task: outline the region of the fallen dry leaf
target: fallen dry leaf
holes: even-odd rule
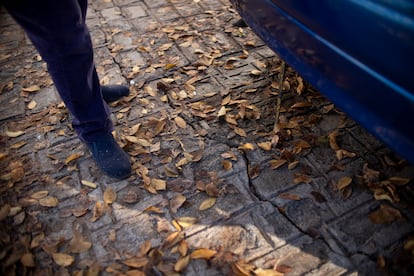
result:
[[[312,182],[311,178],[309,176],[301,174],[295,174],[294,181],[295,184],[304,183],[308,183]]]
[[[237,127],[234,127],[234,132],[240,136],[244,137],[248,137],[247,136],[246,132],[242,129]]]
[[[338,181],[337,188],[338,190],[342,190],[349,186],[352,182],[352,178],[345,176],[347,177],[343,177]]]
[[[210,183],[205,186],[205,191],[207,194],[208,195],[212,197],[218,197],[219,195],[219,190],[215,184],[214,183]]]
[[[29,252],[28,252],[24,254],[23,255],[20,259],[21,263],[26,267],[35,267],[36,265],[35,263],[33,254]]]
[[[100,201],[99,201],[97,202],[96,202],[93,208],[92,212],[92,216],[90,220],[91,222],[95,222],[96,221],[106,213],[106,207],[104,203]]]
[[[283,264],[278,264],[276,267],[276,271],[280,273],[284,274],[292,272],[293,268],[290,266]]]
[[[231,170],[232,168],[232,162],[228,160],[223,160],[222,163],[224,169],[227,170]]]
[[[94,183],[90,181],[86,180],[81,180],[81,184],[85,185],[86,186],[94,189],[97,188],[97,185]]]
[[[300,196],[293,194],[287,193],[283,193],[278,196],[278,197],[283,199],[287,199],[297,201],[301,199]]]
[[[143,210],[147,212],[151,212],[159,214],[165,213],[161,210],[162,209],[156,206],[150,206],[146,208]]]
[[[180,226],[184,228],[189,227],[196,223],[197,222],[197,218],[193,217],[180,217],[176,219],[176,220]]]
[[[287,160],[279,159],[280,160],[274,159],[269,161],[270,167],[270,168],[274,170],[282,166],[286,163],[287,163]]]
[[[66,158],[65,163],[67,165],[73,161],[83,156],[83,153],[75,153],[73,154],[72,154],[68,157]]]
[[[180,208],[185,201],[186,201],[186,197],[181,194],[178,194],[174,196],[173,197],[170,201],[170,207],[172,212],[175,213],[177,212],[178,208]]]
[[[299,163],[299,161],[294,161],[288,164],[288,169],[291,170],[295,168],[296,168]]]
[[[5,133],[7,137],[14,138],[18,137],[24,134],[26,132],[22,131],[12,131],[6,130]]]
[[[70,266],[74,261],[74,257],[70,255],[62,253],[52,253],[52,257],[55,263],[60,266],[65,267]]]
[[[32,92],[36,92],[40,90],[40,87],[37,85],[32,85],[32,86],[25,88],[22,89],[22,91],[32,93]]]
[[[232,263],[231,267],[233,272],[236,276],[250,276],[254,270],[256,266],[248,264],[242,261],[238,261],[233,263]]]
[[[182,232],[176,231],[177,232],[173,232],[167,236],[167,237],[164,241],[162,247],[164,249],[169,248],[173,246],[177,243],[183,239],[183,235]]]
[[[370,214],[369,217],[372,222],[376,224],[389,224],[394,222],[395,221],[402,219],[402,216],[399,210],[394,208],[389,205],[381,204],[379,209],[378,209]]]
[[[239,149],[244,150],[254,150],[255,148],[253,144],[249,143],[245,143],[241,145],[240,144]]]
[[[147,275],[143,272],[138,270],[130,270],[126,272],[126,275],[129,276],[143,276]]]
[[[174,122],[181,128],[185,129],[187,126],[186,121],[182,118],[178,116],[174,118]]]
[[[109,205],[111,204],[116,200],[117,196],[116,192],[110,187],[108,187],[105,191],[103,195],[104,202]]]
[[[48,196],[49,192],[45,190],[40,191],[33,193],[35,194],[30,195],[30,199],[31,198],[38,200],[43,198],[47,196]]]
[[[186,256],[188,252],[188,242],[187,244],[186,240],[182,240],[178,246],[178,250],[181,256]]]
[[[28,105],[27,104],[27,108],[30,110],[32,110],[37,106],[37,102],[33,100],[31,101],[30,101]]]
[[[204,248],[200,248],[193,251],[190,256],[191,256],[191,259],[204,259],[208,260],[212,258],[213,256],[217,254],[217,251],[209,249]]]
[[[166,181],[161,179],[151,178],[151,183],[150,185],[156,190],[166,190]]]
[[[200,204],[199,209],[201,211],[206,210],[214,206],[215,204],[217,199],[213,197],[211,198],[209,198],[205,200]]]
[[[403,186],[407,184],[412,180],[408,178],[405,178],[396,176],[392,177],[391,177],[387,180],[389,181],[393,184],[394,184],[398,186]]]
[[[38,247],[40,244],[45,238],[45,234],[43,232],[39,234],[34,237],[31,242],[30,247],[32,249]]]
[[[254,270],[254,275],[257,276],[284,276],[284,273],[282,273],[272,269],[263,269],[259,268]]]
[[[144,256],[145,257],[136,257],[130,258],[122,262],[126,265],[130,267],[136,268],[140,268],[143,267],[148,264],[149,260],[148,258]]]
[[[58,206],[59,202],[57,198],[52,196],[48,196],[43,198],[42,197],[39,201],[39,203],[41,206],[48,207],[54,207]]]
[[[175,263],[174,268],[175,271],[180,272],[184,270],[188,265],[190,261],[190,257],[188,254],[187,256],[183,256],[179,258],[177,262]]]
[[[261,142],[257,144],[259,145],[258,146],[264,150],[269,151],[270,151],[272,147],[272,143],[270,142]]]
[[[143,256],[147,254],[150,250],[152,246],[151,244],[151,240],[148,240],[144,242],[140,247],[139,251],[140,255],[138,256]]]

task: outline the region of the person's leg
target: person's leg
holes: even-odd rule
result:
[[[65,0],[61,1],[51,0],[40,0],[36,1],[24,0],[3,0],[6,8],[15,19],[23,28],[47,64],[48,70],[61,97],[73,117],[72,124],[79,137],[88,146],[99,166],[111,176],[120,178],[130,174],[129,158],[111,139],[112,124],[109,117],[109,110],[102,97],[101,88],[94,64],[93,57],[93,49],[88,29],[85,22],[87,0]],[[109,159],[116,163],[110,165]]]

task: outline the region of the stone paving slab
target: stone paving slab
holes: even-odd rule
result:
[[[100,275],[128,275],[125,260],[145,256],[151,263],[137,268],[147,275],[174,275],[174,265],[180,258],[178,246],[187,245],[189,254],[198,249],[210,249],[218,252],[209,260],[193,258],[180,275],[236,275],[235,266],[246,264],[262,269],[271,269],[291,275],[377,275],[384,271],[390,275],[409,275],[410,261],[403,266],[394,258],[414,232],[413,191],[414,167],[406,164],[379,141],[335,108],[308,85],[301,96],[296,93],[297,75],[290,66],[286,74],[292,89],[283,93],[281,119],[286,126],[278,134],[279,142],[268,151],[259,146],[270,141],[274,123],[276,96],[269,83],[270,75],[251,76],[252,70],[261,70],[267,61],[280,62],[275,54],[248,28],[236,28],[231,24],[240,19],[227,0],[90,0],[87,21],[94,42],[96,67],[102,83],[129,84],[132,91],[129,98],[110,105],[117,138],[131,158],[135,174],[127,180],[117,181],[101,174],[84,145],[76,138],[70,126],[70,117],[65,110],[47,73],[46,66],[13,20],[0,7],[0,104],[6,108],[0,110],[1,179],[0,209],[8,203],[16,213],[0,221],[1,230],[0,243],[6,250],[0,249],[1,272],[13,270],[24,273],[22,254],[31,251],[35,262],[34,275],[77,275],[99,265]],[[375,200],[373,188],[366,183],[366,165],[378,173],[385,191],[398,197],[393,200]],[[382,205],[391,206],[400,216],[385,224],[374,224],[369,216]],[[148,170],[148,178],[165,181],[166,189],[150,193],[145,187],[142,174],[143,166]],[[79,235],[92,245],[86,252],[73,253],[70,244]],[[45,207],[33,196],[45,191],[59,202],[56,207]],[[57,252],[74,256],[73,264],[66,267],[58,266],[51,256]],[[329,136],[336,132],[336,145],[356,156],[339,160]],[[396,176],[412,180],[405,186],[389,186],[389,179]],[[152,146],[139,146],[125,139],[129,135],[149,141]],[[24,170],[22,178],[14,182],[7,179],[16,167]],[[104,204],[105,195],[110,189],[117,195],[113,204]],[[345,189],[338,189],[338,182],[346,176],[353,180]],[[223,106],[234,121],[218,118],[218,112]],[[6,135],[6,130],[23,130],[22,136],[13,138]],[[214,197],[216,201],[211,208],[200,210],[202,203]],[[30,94],[21,90],[39,84],[40,90]],[[296,102],[309,104],[305,109],[291,109]],[[272,161],[287,160],[282,166],[272,169]],[[29,246],[36,238],[43,236],[38,246]],[[178,116],[185,122],[184,128],[174,121]],[[216,188],[213,196],[207,192],[207,186]],[[27,108],[31,100],[37,103],[34,109]],[[142,253],[143,246],[149,246],[147,253]],[[385,267],[381,266],[381,258],[385,259]],[[85,185],[85,180],[97,188]]]

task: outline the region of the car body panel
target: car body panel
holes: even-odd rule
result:
[[[253,31],[272,49],[310,83],[342,110],[391,148],[414,164],[414,61],[414,2],[405,0],[388,1],[384,0],[373,1],[357,0],[332,1],[326,0],[314,1],[304,0],[232,0],[233,5]]]

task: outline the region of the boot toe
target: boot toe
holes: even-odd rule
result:
[[[95,161],[99,168],[109,176],[115,178],[119,179],[123,179],[128,178],[131,174],[131,165],[129,157],[120,147],[115,140],[111,134],[106,134],[96,138],[93,142],[86,143]]]

